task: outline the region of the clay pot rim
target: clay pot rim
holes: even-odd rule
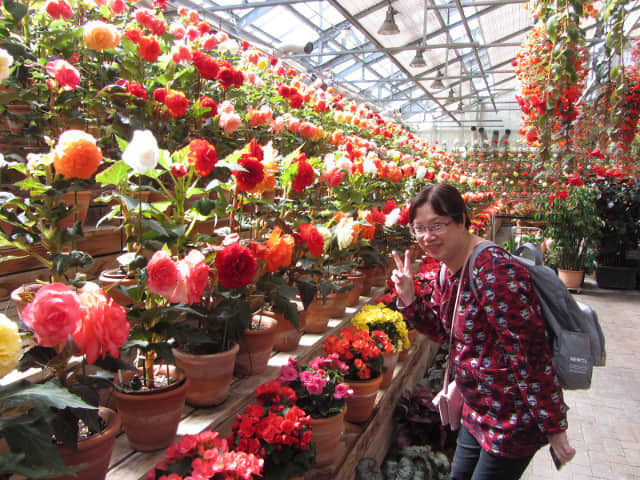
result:
[[[266,318],[259,320],[261,326],[267,323],[266,327],[257,328],[253,328],[254,323],[253,318],[261,314],[253,314],[249,328],[245,329],[243,334],[248,334],[250,335],[270,331],[276,329],[278,325],[278,321],[276,318],[266,315],[262,315]]]
[[[231,353],[235,350],[239,350],[239,343],[234,343],[230,348],[221,352],[208,354],[195,354],[181,350],[178,346],[177,348],[172,348],[172,352],[175,357],[176,351],[180,355],[187,357],[196,357],[204,359],[208,359],[209,358],[214,359],[221,355]]]
[[[113,384],[114,388],[113,393],[115,395],[138,397],[150,396],[154,395],[163,396],[167,396],[172,395],[174,390],[178,389],[188,382],[188,379],[183,371],[174,367],[173,371],[176,377],[176,381],[168,385],[151,389],[135,391],[124,391],[121,386],[117,374],[114,379]],[[142,376],[142,371],[135,372],[128,369],[121,374],[125,377],[131,377],[136,373]]]

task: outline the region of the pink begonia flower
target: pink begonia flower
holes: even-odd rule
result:
[[[181,40],[185,37],[186,33],[185,27],[182,24],[178,23],[174,23],[170,25],[169,31],[174,38],[174,40]]]
[[[220,114],[219,123],[220,127],[224,130],[225,134],[230,135],[237,131],[242,123],[242,119],[238,114],[234,113],[226,114]]]
[[[99,355],[104,359],[108,352],[114,359],[119,357],[119,347],[126,342],[129,334],[130,328],[126,315],[126,310],[112,299],[106,296],[105,292],[95,284],[88,282],[80,291],[78,296],[81,304],[81,316],[76,329],[72,334],[73,339],[80,349],[86,356],[87,363],[94,364]]]
[[[334,391],[334,398],[338,400],[340,400],[352,396],[354,392],[350,389],[348,385],[344,383],[339,383],[336,387]]]
[[[48,0],[44,8],[49,15],[55,19],[60,19],[61,17],[67,20],[73,17],[73,11],[71,5],[65,0]]]
[[[147,283],[147,287],[150,292],[167,298],[171,297],[177,285],[178,277],[178,268],[176,264],[171,258],[169,254],[166,250],[158,250],[152,256],[147,265],[147,272],[148,276]]]
[[[235,112],[234,107],[232,103],[228,100],[224,101],[218,105],[218,112],[220,113],[229,114]]]
[[[270,127],[269,131],[275,135],[279,135],[283,131],[285,126],[284,124],[284,120],[282,116],[278,116],[270,123]]]
[[[351,160],[347,157],[346,156],[342,156],[338,159],[337,159],[335,164],[337,168],[348,171],[349,176],[353,174],[353,164]]]
[[[300,120],[296,117],[287,113],[285,114],[284,115],[284,119],[287,127],[289,131],[296,134],[300,126]]]
[[[278,377],[278,381],[282,383],[287,383],[296,380],[298,372],[297,372],[296,368],[290,365],[283,365],[280,370]]]
[[[68,91],[76,89],[80,82],[81,78],[79,71],[75,67],[65,60],[61,59],[55,59],[47,63],[45,67],[46,71],[53,77],[64,90]]]
[[[126,4],[125,0],[109,0],[109,7],[114,15],[118,15],[124,12],[126,8],[127,4]]]
[[[22,319],[26,326],[34,331],[38,344],[45,347],[53,347],[66,342],[68,337],[76,328],[81,312],[81,304],[75,292],[68,286],[61,283],[53,283],[41,287],[36,293],[32,302],[25,306],[21,314]]]
[[[187,256],[178,262],[178,284],[171,297],[171,302],[182,303],[192,305],[199,302],[208,284],[209,276],[209,266],[205,263],[205,259],[202,253],[196,250],[191,250]]]

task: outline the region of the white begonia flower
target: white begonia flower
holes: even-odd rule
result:
[[[344,250],[352,244],[353,240],[353,226],[354,222],[353,219],[347,217],[342,219],[336,227],[336,236],[340,250]]]
[[[51,153],[37,154],[33,153],[29,153],[26,158],[27,160],[27,166],[28,170],[35,171],[39,166],[43,166],[52,165],[54,160],[54,155]]]
[[[427,168],[423,165],[419,165],[416,169],[416,173],[415,175],[417,180],[422,180],[424,179],[427,172]]]
[[[9,69],[13,62],[13,56],[9,54],[7,50],[0,48],[0,81],[5,80],[9,75]]]
[[[159,159],[159,150],[157,142],[153,134],[150,130],[135,130],[131,141],[122,154],[122,158],[125,163],[133,169],[135,173],[143,174],[147,171],[155,168]]]
[[[372,159],[368,158],[363,161],[363,172],[369,174],[373,174],[373,175],[377,174],[377,167],[373,161]]]
[[[222,51],[228,51],[229,53],[236,54],[240,52],[240,45],[236,40],[232,39],[228,39],[218,44],[218,49]]]
[[[396,208],[387,214],[385,221],[385,226],[387,227],[391,227],[398,223],[397,222],[400,218],[401,214],[401,210],[400,208]]]

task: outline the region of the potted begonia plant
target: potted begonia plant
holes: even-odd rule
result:
[[[26,257],[32,257],[46,269],[46,281],[63,281],[78,284],[83,278],[84,274],[76,269],[90,267],[94,262],[87,253],[77,249],[77,242],[83,235],[82,225],[86,216],[90,194],[86,189],[93,184],[92,177],[102,161],[102,153],[94,138],[85,132],[76,130],[68,130],[61,135],[47,154],[29,154],[26,161],[17,155],[9,155],[3,160],[4,166],[18,173],[23,178],[15,184],[15,190],[1,191],[0,219],[4,220],[11,229],[0,231],[0,245],[16,249]],[[33,297],[24,298],[23,288],[19,288],[11,295],[20,311],[26,301]],[[6,254],[2,259],[6,261],[22,257]],[[78,275],[69,275],[70,270]]]
[[[329,335],[323,344],[323,350],[328,354],[337,354],[339,359],[347,365],[348,369],[345,375],[345,379],[354,392],[353,396],[348,399],[345,420],[357,423],[366,421],[374,410],[376,397],[375,393],[379,389],[382,379],[383,358],[381,350],[373,336],[366,331],[353,326],[349,326],[341,329],[337,334]],[[384,332],[379,331],[383,336]]]
[[[22,317],[28,335],[34,337],[31,347],[26,350],[18,366],[21,371],[34,367],[43,368],[45,377],[51,376],[44,384],[32,385],[25,380],[2,388],[3,433],[14,461],[8,464],[3,456],[3,469],[40,478],[62,473],[69,475],[73,473],[82,479],[104,479],[108,468],[111,454],[120,425],[120,415],[101,405],[100,389],[110,388],[110,383],[100,372],[88,373],[87,364],[108,369],[123,368],[124,364],[118,363],[119,348],[126,340],[129,328],[124,309],[108,297],[97,285],[88,283],[77,291],[62,283],[51,283],[41,287],[23,310]]]
[[[315,453],[310,425],[311,417],[295,403],[296,397],[294,390],[281,384],[275,379],[256,388],[256,403],[249,403],[242,413],[237,415],[232,428],[232,444],[235,450],[250,453],[264,459],[262,475],[265,480],[287,480],[295,476],[302,476],[311,469]]]
[[[347,369],[347,365],[338,358],[337,354],[331,354],[325,357],[315,357],[306,364],[300,364],[294,357],[290,357],[287,365],[282,366],[278,375],[278,380],[281,384],[292,388],[297,396],[296,404],[311,416],[312,441],[316,444],[316,455],[314,465],[318,467],[328,465],[334,461],[340,438],[344,428],[344,415],[346,411],[346,400],[354,393],[345,382],[343,376]]]
[[[146,480],[158,480],[162,478],[169,478],[174,475],[180,478],[195,478],[199,477],[219,480],[235,478],[246,480],[250,480],[261,474],[264,460],[252,453],[230,450],[229,439],[221,437],[218,432],[207,430],[198,434],[192,435],[184,435],[177,444],[170,445],[167,449],[164,459],[147,473]]]

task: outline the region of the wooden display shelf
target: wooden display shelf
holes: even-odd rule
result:
[[[116,258],[121,252],[121,230],[117,227],[109,226],[100,228],[87,228],[84,232],[84,237],[78,240],[76,249],[87,252],[93,257],[94,263],[93,267],[85,271],[89,279],[96,278],[102,270],[117,266]],[[0,253],[1,257],[22,257],[0,262],[0,301],[8,299],[10,292],[21,285],[39,280],[47,280],[50,271],[42,267],[40,263],[19,249],[11,248],[1,248]],[[34,251],[41,254],[45,253],[41,246],[34,246]]]
[[[404,362],[398,362],[391,386],[378,392],[374,414],[365,424],[357,425],[347,422],[334,463],[321,469],[315,469],[305,475],[305,480],[352,480],[359,459],[366,456],[374,457],[381,463],[388,449],[392,434],[392,412],[399,398],[406,389],[412,389],[416,382],[422,378],[438,346],[420,334]],[[275,378],[281,366],[287,363],[289,357],[294,356],[303,363],[322,353],[322,344],[327,336],[337,332],[346,325],[363,304],[369,303],[382,292],[375,288],[372,297],[361,297],[359,305],[348,309],[341,319],[332,319],[327,330],[322,334],[304,334],[296,350],[291,352],[275,352],[270,359],[268,368],[262,375],[233,379],[228,399],[220,405],[212,408],[196,408],[185,406],[176,441],[184,434],[195,434],[207,429],[218,431],[224,436],[229,435],[237,414],[242,412],[246,404],[254,400],[254,392],[258,386]],[[131,450],[125,434],[121,433],[117,438],[106,480],[136,480],[145,478],[147,472],[164,458],[165,450],[146,453]]]

